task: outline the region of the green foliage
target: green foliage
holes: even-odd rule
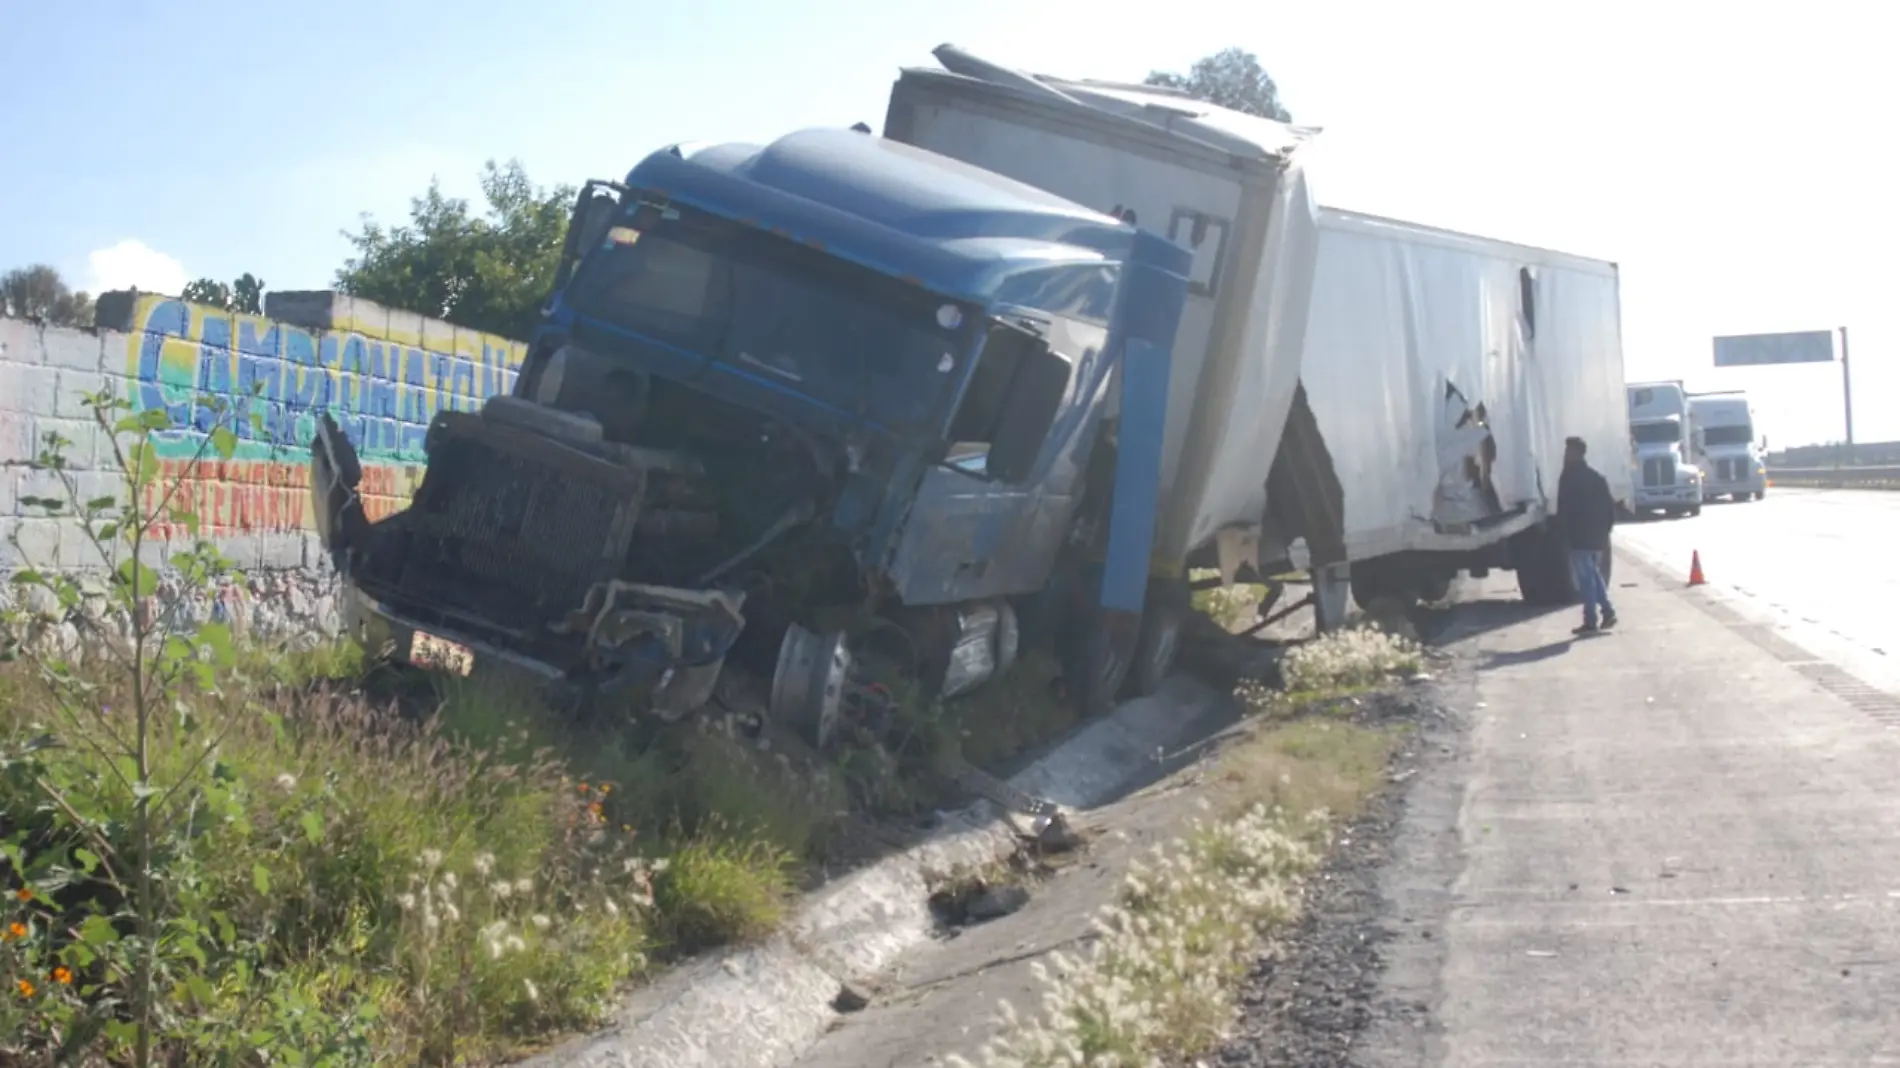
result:
[[[188,284],[181,295],[185,300],[243,314],[262,314],[262,299],[265,286],[264,281],[247,272],[228,285],[210,278],[200,278]]]
[[[1245,113],[1287,122],[1292,118],[1279,100],[1277,86],[1252,52],[1233,47],[1195,61],[1186,75],[1163,71],[1152,72],[1145,80],[1149,85],[1183,90],[1195,98]]]
[[[655,893],[669,950],[679,956],[708,946],[760,938],[779,925],[792,892],[791,874],[795,857],[763,839],[725,834],[719,821],[712,821],[698,834],[686,840],[655,876]]]
[[[199,462],[230,453],[226,410],[176,482],[163,479],[152,446],[164,423],[106,395],[88,398],[124,479],[120,494],[85,499],[65,457],[69,442],[50,435],[36,465],[64,495],[22,498],[25,507],[76,525],[98,558],[89,570],[17,572],[0,624],[0,826],[0,1051],[0,1063],[328,1065],[493,1063],[552,1034],[595,1025],[608,1015],[617,986],[645,973],[648,945],[753,937],[777,922],[789,891],[789,853],[752,833],[707,822],[681,842],[682,867],[657,906],[655,880],[667,862],[644,854],[637,818],[616,819],[613,784],[572,780],[562,763],[506,719],[484,739],[446,729],[462,701],[420,724],[358,696],[338,696],[331,680],[360,669],[360,653],[344,645],[268,659],[243,646],[207,609],[233,572],[182,505],[181,486]],[[153,539],[160,522],[193,540],[172,544]],[[465,701],[471,724],[496,710]]]
[[[35,264],[26,267],[13,269],[0,276],[0,313],[11,317],[40,319],[54,326],[89,328],[94,325],[94,300],[84,291],[72,291],[55,268],[44,264]]]
[[[444,196],[434,181],[423,195],[412,200],[410,224],[386,227],[365,216],[360,231],[346,234],[356,252],[335,275],[339,290],[393,307],[415,311],[460,325],[513,338],[527,338],[535,322],[538,308],[553,284],[575,188],[561,185],[548,190],[533,184],[517,160],[500,167],[492,161],[485,164],[481,185],[487,209],[484,217],[474,214],[466,200]]]

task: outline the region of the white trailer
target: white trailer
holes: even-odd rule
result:
[[[1441,599],[1457,572],[1515,568],[1527,600],[1556,602],[1571,595],[1565,557],[1543,535],[1543,524],[1554,512],[1566,437],[1579,436],[1622,507],[1630,504],[1631,486],[1621,350],[1618,271],[1613,263],[1324,207],[1301,372],[1304,391],[1343,493],[1342,524],[1356,598],[1363,604],[1382,596]]]
[[[1156,560],[1218,564],[1228,577],[1249,564],[1262,577],[1295,567],[1313,572],[1322,626],[1343,617],[1349,572],[1364,601],[1376,592],[1429,597],[1442,593],[1458,570],[1519,568],[1527,597],[1544,602],[1570,597],[1567,562],[1543,524],[1553,510],[1564,437],[1582,435],[1621,499],[1630,496],[1616,269],[1611,264],[1318,207],[1304,175],[1300,149],[1317,131],[1234,112],[1160,88],[1025,75],[944,45],[934,53],[946,69],[905,69],[892,90],[884,134],[1120,216],[1195,251],[1194,284],[1173,353]],[[1463,480],[1466,457],[1475,457],[1476,474]]]
[[[1767,488],[1765,457],[1757,434],[1752,406],[1744,390],[1690,393],[1689,404],[1695,428],[1699,436],[1698,465],[1702,472],[1704,501],[1726,495],[1736,502],[1763,499]]]

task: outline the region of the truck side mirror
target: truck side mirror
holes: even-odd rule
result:
[[[613,218],[620,209],[620,197],[604,183],[589,182],[578,195],[566,236],[554,283],[556,290],[566,283],[582,258],[600,242]]]
[[[1042,338],[1007,323],[994,324],[982,352],[980,372],[991,381],[1006,380],[1009,386],[994,398],[1000,400],[987,433],[982,436],[989,444],[985,472],[991,478],[1006,482],[1019,482],[1029,477],[1066,397],[1072,372],[1071,361],[1051,350]],[[967,422],[963,417],[972,413],[959,413],[959,422]]]

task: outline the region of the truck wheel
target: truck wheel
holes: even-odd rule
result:
[[[1698,517],[1702,512],[1702,506],[1698,505],[1689,508],[1686,513],[1688,517]]]
[[[1541,529],[1519,535],[1524,539],[1515,555],[1518,581],[1521,595],[1525,603],[1537,606],[1562,606],[1575,603],[1577,599],[1574,577],[1570,569],[1567,550],[1553,531]]]
[[[1191,606],[1191,593],[1186,578],[1152,579],[1147,592],[1143,615],[1131,665],[1122,689],[1125,697],[1150,696],[1158,690],[1173,667],[1178,655],[1181,632]]]

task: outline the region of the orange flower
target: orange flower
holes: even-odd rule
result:
[[[10,939],[18,939],[25,938],[28,933],[28,929],[25,924],[15,921],[9,925],[6,936]]]
[[[16,898],[22,902],[30,902],[33,897],[33,893],[30,889],[23,887],[15,892]]]
[[[16,984],[20,994],[24,998],[31,998],[37,990],[29,980],[23,978],[18,980]]]
[[[51,978],[55,981],[61,984],[70,984],[73,978],[71,970],[64,966],[58,966],[53,969],[51,973]]]
[[[587,793],[591,787],[585,782],[578,783],[578,791],[583,794]]]

